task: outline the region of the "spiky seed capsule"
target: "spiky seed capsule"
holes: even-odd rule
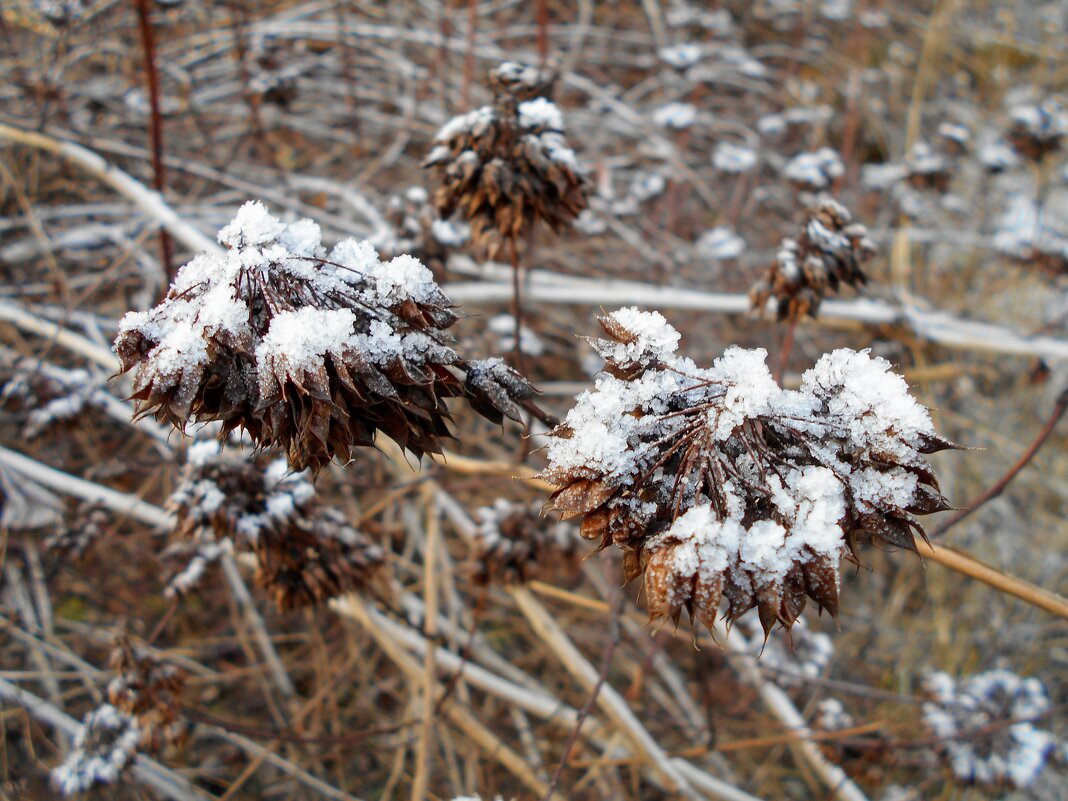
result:
[[[1048,99],[1037,105],[1021,105],[1010,110],[1011,123],[1007,137],[1014,150],[1023,157],[1040,163],[1049,155],[1058,151],[1068,133],[1068,112],[1056,100]]]
[[[282,459],[264,467],[257,463],[221,455],[215,443],[200,443],[192,451],[180,485],[169,501],[178,518],[177,534],[213,542],[229,540],[237,550],[251,551],[257,558],[257,582],[266,589],[282,611],[318,604],[344,593],[365,591],[376,588],[386,555],[364,535],[347,524],[338,512],[320,507],[315,500],[315,490],[305,474],[287,472],[287,465]]]
[[[562,113],[544,94],[550,92],[554,77],[530,67],[507,61],[491,73],[490,80],[495,96],[494,103],[451,119],[437,134],[434,147],[422,165],[435,170],[440,181],[433,200],[443,219],[458,213],[470,224],[471,238],[476,247],[489,258],[498,258],[507,243],[523,239],[536,221],[542,221],[555,231],[572,222],[587,205],[587,182],[564,138]]]
[[[173,665],[162,662],[146,649],[135,645],[128,637],[118,637],[111,656],[111,666],[116,675],[108,685],[108,697],[110,704],[135,720],[141,733],[140,747],[156,752],[165,745],[178,741],[185,734],[180,719],[183,693],[187,677],[185,671]]]
[[[592,343],[608,364],[593,391],[582,394],[562,425],[551,433],[544,477],[558,487],[547,506],[566,517],[582,517],[580,533],[605,548],[614,543],[623,550],[626,579],[643,574],[650,616],[678,618],[683,609],[711,627],[724,601],[728,621],[755,607],[766,632],[777,622],[791,627],[810,598],[833,615],[838,611],[838,568],[842,557],[854,558],[858,545],[873,542],[915,550],[914,535],[923,533],[914,516],[947,508],[925,455],[952,446],[935,434],[929,417],[885,361],[844,349],[826,355],[804,375],[800,391],[780,389],[764,365],[765,351],[730,348],[707,370],[676,354],[679,335],[659,314],[628,307],[601,321],[608,338]]]
[[[798,238],[784,238],[776,259],[763,279],[755,284],[749,292],[752,309],[763,310],[770,298],[776,300],[777,318],[795,321],[805,316],[817,317],[821,302],[829,292],[837,292],[842,284],[857,287],[868,281],[860,266],[874,255],[875,249],[864,225],[854,223],[848,209],[831,199],[825,198],[808,213]]]
[[[546,520],[535,506],[516,505],[499,498],[493,506],[479,509],[477,515],[480,524],[476,534],[477,543],[474,558],[474,580],[481,584],[497,582],[510,583],[522,583],[551,573],[562,566],[573,565],[578,561],[580,541],[571,526]]]
[[[326,257],[317,225],[307,220],[287,226],[269,215],[261,204],[249,202],[220,234],[226,253],[199,255],[180,270],[164,302],[147,312],[131,312],[122,319],[115,347],[124,371],[136,368],[133,396],[140,412],[183,429],[188,421],[221,421],[221,437],[238,427],[247,430],[257,445],[284,447],[294,469],[320,468],[334,457],[347,459],[354,447],[372,445],[379,430],[418,456],[441,450],[440,440],[450,436],[446,398],[463,396],[477,400],[479,408],[513,416],[499,408],[499,394],[491,398],[461,378],[470,365],[454,350],[446,330],[458,319],[428,270],[414,258],[402,255],[383,263],[369,243],[344,240]],[[534,392],[522,379],[523,392]]]

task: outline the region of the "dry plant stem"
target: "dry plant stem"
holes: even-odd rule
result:
[[[165,169],[163,161],[163,118],[160,106],[160,88],[154,34],[150,18],[150,7],[149,0],[136,0],[150,107],[150,137],[154,178],[153,187],[161,196],[165,186]],[[172,243],[165,228],[159,232],[162,264],[168,278],[173,279],[175,274],[173,260]]]
[[[742,677],[756,688],[765,706],[786,726],[801,739],[791,743],[791,748],[814,770],[823,784],[833,793],[832,797],[844,801],[867,801],[866,796],[841,768],[828,761],[810,737],[811,731],[787,694],[778,687],[765,680],[755,658],[746,649],[741,637],[730,636],[722,620],[716,620],[715,635],[731,652],[730,663]]]
[[[922,541],[916,541],[917,549],[920,556],[935,562],[957,572],[983,582],[999,591],[1013,596],[1062,618],[1068,621],[1068,598],[1008,575],[958,550],[942,546],[935,546]]]
[[[1048,439],[1068,408],[1068,388],[1058,398],[1052,413],[1029,447],[1009,470],[993,485],[972,501],[963,509],[938,526],[928,537],[932,539],[942,536],[952,527],[966,518],[985,504],[1000,495],[1014,479],[1032,460]]]
[[[198,728],[198,734],[205,734],[225,741],[237,746],[260,762],[265,762],[296,779],[322,797],[342,801],[359,801],[361,800],[323,781],[290,761],[283,758],[271,750],[242,735],[217,726],[201,724]],[[250,766],[255,767],[257,762],[253,761]]]
[[[829,300],[821,304],[818,324],[829,325],[847,321],[879,326],[901,326],[918,337],[954,349],[1068,360],[1068,339],[1025,335],[1000,326],[957,318],[943,312],[926,310],[910,305],[903,306],[874,300],[850,301]],[[646,308],[691,310],[746,316],[751,312],[748,297],[741,294],[702,292],[659,286],[635,281],[583,279],[539,270],[528,270],[524,284],[525,302],[600,307],[635,305]],[[513,293],[504,269],[488,265],[477,266],[461,257],[453,257],[454,269],[484,278],[478,282],[450,283],[446,289],[451,300],[466,305],[507,302]]]
[[[444,704],[443,711],[458,728],[489,755],[511,772],[531,790],[541,797],[548,790],[547,784],[540,779],[521,756],[501,741],[452,699]],[[379,646],[401,669],[413,683],[421,682],[422,670],[418,664],[401,646],[399,642],[376,623],[369,610],[358,596],[350,594],[331,601],[331,607],[340,614],[358,621],[374,639]]]
[[[514,325],[514,347],[513,352],[517,370],[521,373],[525,372],[523,355],[521,347],[522,310],[520,293],[521,289],[521,269],[519,261],[516,238],[512,236],[509,241],[512,272],[512,313]]]
[[[780,359],[780,364],[777,372],[774,379],[781,384],[786,372],[790,356],[793,346],[795,334],[798,323],[798,319],[793,319],[789,321],[782,345]]]
[[[424,598],[425,610],[424,633],[428,641],[434,641],[437,635],[438,605],[439,595],[437,585],[437,554],[441,525],[440,516],[432,490],[422,492],[426,511],[424,550]],[[430,775],[430,753],[433,742],[433,726],[437,706],[435,702],[436,688],[436,673],[433,653],[429,649],[424,656],[423,671],[423,716],[416,751],[416,772],[411,796],[414,801],[424,801],[428,790]]]
[[[544,70],[548,62],[549,50],[549,38],[548,34],[549,22],[549,15],[548,0],[536,0],[536,14],[537,26],[536,45],[538,57],[539,69]]]
[[[77,144],[5,124],[0,124],[0,139],[32,147],[61,156],[76,164],[117,191],[173,235],[175,239],[195,251],[204,250],[215,253],[223,252],[221,246],[182,219],[158,194],[93,152]]]
[[[562,754],[551,781],[544,801],[551,801],[556,789],[559,785],[564,769],[568,765],[571,752],[579,735],[583,723],[591,713],[610,670],[613,656],[620,640],[619,631],[619,614],[622,595],[618,591],[613,594],[609,612],[609,638],[603,654],[600,670],[593,688],[587,700],[579,712],[578,718],[564,746]]]
[[[210,797],[197,790],[187,780],[139,753],[133,763],[131,771],[135,780],[159,793],[163,797],[177,801],[209,801]],[[37,720],[73,738],[81,727],[78,722],[44,700],[0,677],[0,697],[7,705],[11,704],[23,707]]]
[[[478,18],[477,0],[468,0],[467,9],[467,20],[466,47],[464,55],[460,106],[465,109],[471,107],[471,87],[474,81],[475,63],[475,41]]]
[[[605,685],[597,695],[597,703],[614,724],[624,731],[635,747],[665,779],[672,790],[689,799],[696,799],[700,797],[656,741],[636,718],[624,699],[609,685]],[[598,672],[581,653],[555,620],[526,587],[514,586],[507,589],[536,634],[556,653],[562,663],[589,693],[597,684]],[[734,792],[734,787],[724,786]]]

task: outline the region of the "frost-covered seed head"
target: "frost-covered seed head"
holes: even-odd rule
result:
[[[936,672],[925,677],[923,687],[930,700],[923,707],[923,723],[939,741],[938,752],[955,776],[961,781],[1026,788],[1041,774],[1050,753],[1058,744],[1052,734],[1036,727],[1036,720],[1050,711],[1050,703],[1044,685],[1038,679],[1021,677],[1007,670],[991,670],[959,682],[946,673]]]
[[[829,198],[824,198],[807,214],[799,236],[783,238],[777,257],[764,277],[749,290],[752,309],[762,311],[771,299],[775,299],[778,318],[795,321],[807,315],[815,317],[822,301],[828,293],[837,292],[843,284],[854,287],[862,285],[868,280],[860,267],[875,254],[875,247],[863,225],[853,222],[851,214],[844,206]]]
[[[924,455],[951,446],[935,434],[930,419],[886,361],[844,349],[826,355],[804,375],[800,391],[782,390],[767,370],[764,351],[730,348],[706,370],[676,353],[680,336],[658,313],[629,308],[613,313],[600,322],[608,338],[593,345],[607,363],[594,388],[580,395],[564,422],[550,434],[544,477],[558,487],[547,506],[569,517],[582,517],[581,534],[604,548],[614,544],[622,549],[627,580],[643,574],[650,616],[678,619],[682,609],[711,627],[724,600],[729,621],[756,607],[766,633],[777,622],[791,627],[810,598],[835,615],[838,609],[838,563],[863,543],[876,542],[915,550],[914,534],[923,532],[914,516],[947,508]]]
[[[561,566],[575,566],[578,559],[581,542],[572,526],[548,520],[540,514],[538,506],[518,505],[499,498],[492,506],[480,508],[476,515],[480,525],[476,533],[476,550],[473,556],[475,580],[480,583],[523,583],[542,576],[550,575]]]
[[[178,519],[177,533],[185,539],[193,539],[204,545],[193,558],[203,563],[195,567],[192,561],[184,572],[202,570],[222,542],[236,549],[253,552],[258,562],[256,578],[283,610],[318,604],[345,592],[362,591],[374,585],[386,555],[361,532],[349,526],[341,515],[316,503],[314,487],[306,473],[292,473],[283,459],[271,462],[253,461],[223,455],[215,443],[204,443],[192,449],[180,484],[169,502]],[[185,577],[186,583],[194,583],[199,574]]]
[[[221,436],[243,427],[258,445],[283,447],[295,469],[320,468],[333,457],[347,459],[354,447],[372,445],[379,430],[416,455],[441,451],[440,439],[450,436],[445,398],[472,394],[454,371],[466,369],[445,330],[458,318],[428,269],[410,255],[399,255],[384,263],[369,243],[346,239],[327,253],[321,244],[319,228],[308,219],[288,225],[270,215],[261,203],[246,203],[218,237],[228,249],[221,255],[203,253],[181,268],[164,302],[145,312],[131,312],[122,319],[115,345],[123,370],[137,369],[133,394],[140,412],[182,428],[189,422],[221,421]]]
[[[574,154],[565,141],[563,113],[548,97],[555,79],[553,74],[508,61],[490,73],[490,82],[495,94],[494,104],[451,118],[435,136],[435,146],[424,161],[424,166],[433,169],[441,182],[434,195],[434,204],[443,219],[458,213],[469,223],[472,243],[489,258],[497,258],[508,244],[523,239],[536,222],[542,221],[554,230],[570,225],[587,206],[587,182]]]

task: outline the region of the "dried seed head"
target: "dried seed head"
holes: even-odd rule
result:
[[[265,465],[221,455],[216,443],[203,443],[193,446],[180,485],[169,501],[178,519],[177,533],[196,539],[201,546],[185,571],[170,583],[193,584],[222,542],[229,542],[238,550],[251,551],[257,558],[257,581],[268,590],[282,610],[317,604],[347,592],[359,592],[376,587],[385,558],[384,552],[361,533],[348,525],[339,514],[316,504],[314,488],[306,474],[288,472],[284,459]]]
[[[487,584],[492,582],[521,583],[549,574],[562,565],[575,565],[579,556],[580,542],[572,526],[547,520],[540,513],[538,506],[517,505],[499,498],[492,507],[482,507],[477,513],[480,524],[476,534],[477,544],[474,556],[475,567],[474,578],[478,583]]]
[[[1007,136],[1010,143],[1019,155],[1037,162],[1043,161],[1046,156],[1059,150],[1068,131],[1068,113],[1061,104],[1052,99],[1048,99],[1037,105],[1021,105],[1010,110],[1011,123]]]
[[[1024,678],[1006,670],[993,670],[972,676],[958,683],[952,676],[941,672],[932,673],[925,678],[923,686],[930,700],[923,706],[923,722],[938,742],[937,751],[958,780],[983,784],[1027,787],[1040,775],[1050,752],[1059,744],[1052,734],[1037,727],[1035,721],[1050,711],[1051,707],[1046,688],[1037,678]]]
[[[444,331],[458,319],[427,268],[408,255],[383,263],[369,243],[344,240],[325,258],[318,227],[309,220],[287,225],[270,216],[260,203],[247,203],[219,236],[228,249],[223,255],[201,254],[182,268],[163,303],[147,312],[131,312],[122,319],[115,347],[124,371],[137,367],[133,395],[140,411],[183,429],[187,421],[222,421],[221,436],[243,427],[258,445],[284,447],[294,468],[320,468],[333,457],[348,458],[353,447],[372,444],[379,430],[418,456],[441,450],[440,439],[450,436],[445,398],[473,394],[456,373],[467,368]],[[493,399],[477,395],[482,404],[496,407]]]
[[[838,608],[838,568],[842,557],[853,557],[858,544],[872,542],[915,550],[914,536],[923,532],[914,516],[947,508],[924,454],[952,446],[935,434],[928,412],[911,397],[903,380],[889,372],[888,362],[844,349],[826,355],[804,375],[800,391],[782,390],[764,365],[765,351],[730,348],[707,370],[676,354],[678,335],[659,314],[624,308],[601,323],[610,339],[593,342],[608,363],[594,390],[584,394],[548,441],[546,479],[558,486],[548,505],[568,517],[582,517],[581,534],[606,548],[613,543],[623,549],[626,579],[644,574],[650,614],[678,619],[682,609],[711,626],[723,601],[731,621],[755,606],[766,633],[777,621],[789,628],[810,598],[834,616]]]
[[[435,145],[423,165],[434,169],[441,183],[434,196],[435,205],[443,219],[457,212],[470,223],[472,241],[489,259],[499,257],[506,242],[521,239],[539,219],[555,230],[572,222],[587,205],[587,185],[573,152],[565,143],[562,111],[544,96],[551,88],[554,78],[533,68],[507,62],[491,73],[490,81],[495,94],[495,103],[456,117],[445,124],[435,138]]]
[[[749,294],[753,309],[762,310],[770,299],[775,298],[778,318],[795,321],[806,315],[815,317],[824,298],[829,292],[837,292],[842,284],[857,287],[865,283],[867,279],[860,266],[874,255],[875,248],[864,225],[853,222],[850,214],[844,206],[827,197],[809,211],[798,238],[784,238],[775,261],[764,278],[753,286]]]
[[[117,674],[108,685],[108,698],[111,705],[135,720],[141,735],[140,748],[156,752],[166,744],[174,743],[181,738],[184,728],[179,720],[186,677],[185,672],[175,666],[161,662],[148,650],[135,645],[126,637],[119,637],[111,655],[111,667]]]

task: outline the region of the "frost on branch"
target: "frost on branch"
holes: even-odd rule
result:
[[[581,534],[605,547],[613,543],[622,549],[627,580],[644,573],[650,614],[678,619],[682,609],[711,627],[723,598],[730,622],[755,606],[766,633],[778,621],[789,628],[810,598],[833,615],[838,610],[838,568],[842,557],[855,557],[858,545],[871,542],[915,550],[914,534],[923,532],[914,516],[948,508],[924,455],[953,446],[935,434],[928,412],[909,395],[905,382],[881,359],[844,349],[825,355],[804,376],[800,391],[782,390],[767,371],[764,351],[730,348],[707,370],[676,354],[680,335],[658,314],[627,307],[600,321],[609,338],[591,343],[607,363],[593,390],[581,394],[564,422],[551,433],[544,477],[559,487],[548,504],[566,517],[582,516]]]
[[[545,96],[551,92],[554,76],[534,68],[506,61],[489,75],[495,98],[494,103],[450,119],[437,133],[434,146],[423,165],[434,169],[441,181],[433,199],[443,219],[458,211],[470,223],[473,243],[490,258],[496,258],[503,252],[506,242],[522,239],[539,219],[555,231],[570,224],[587,205],[587,185],[575,155],[565,141],[562,111]]]
[[[499,413],[500,394],[487,395],[455,372],[468,369],[445,332],[458,318],[426,267],[408,255],[383,262],[368,243],[344,239],[328,255],[321,245],[319,227],[307,220],[287,225],[270,215],[262,204],[250,202],[219,235],[225,254],[200,254],[182,268],[163,303],[145,312],[130,312],[122,319],[115,347],[124,371],[136,368],[133,396],[140,412],[182,428],[189,421],[221,421],[223,435],[241,426],[258,445],[284,447],[294,468],[320,468],[333,457],[347,458],[353,446],[372,445],[379,430],[416,455],[441,451],[440,438],[450,436],[445,398],[463,396]],[[517,377],[511,386],[533,394],[530,384]],[[513,405],[505,414],[516,416]]]
[[[764,278],[757,282],[750,290],[751,306],[761,311],[770,299],[775,299],[778,318],[795,321],[806,315],[817,316],[822,299],[830,292],[837,292],[842,284],[856,287],[866,283],[867,279],[860,266],[874,255],[875,249],[865,226],[853,222],[851,214],[844,206],[829,198],[824,198],[808,214],[798,238],[784,238],[775,261]]]
[[[1010,784],[1020,788],[1029,786],[1040,774],[1050,753],[1058,743],[1052,734],[1035,727],[1034,720],[1050,711],[1050,703],[1044,685],[1036,678],[1024,678],[1005,670],[994,670],[972,676],[959,684],[945,672],[933,673],[925,679],[924,688],[931,700],[924,704],[923,719],[928,729],[940,739],[939,751],[959,780],[986,784]]]
[[[264,465],[221,454],[216,443],[208,442],[193,445],[179,487],[169,501],[178,518],[177,534],[204,544],[196,555],[205,563],[220,543],[230,542],[235,549],[253,552],[257,561],[256,581],[267,589],[282,610],[317,604],[346,592],[361,591],[373,585],[385,558],[384,552],[360,532],[347,525],[341,513],[317,505],[315,490],[306,473],[289,473],[285,460],[277,460]],[[195,560],[180,576],[195,570]]]

